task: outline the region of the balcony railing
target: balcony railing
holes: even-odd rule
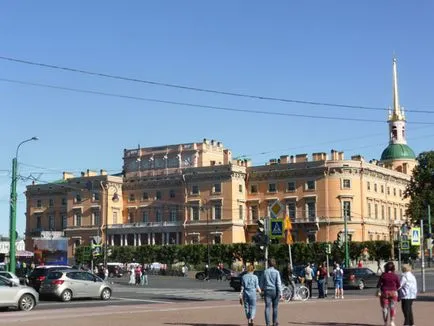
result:
[[[163,227],[168,226],[166,227],[173,226],[181,226],[183,222],[179,221],[163,221],[161,222],[138,222],[123,224],[117,224],[109,225],[109,228],[125,228],[144,227]]]

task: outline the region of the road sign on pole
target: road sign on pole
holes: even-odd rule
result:
[[[275,219],[278,218],[279,214],[282,212],[283,208],[283,207],[279,200],[276,200],[270,207],[270,211],[271,217]]]
[[[413,227],[411,230],[411,245],[416,246],[420,246],[421,244],[421,228],[419,227]]]
[[[274,219],[270,221],[270,238],[274,239],[278,239],[283,238],[284,234],[283,225],[283,219]]]

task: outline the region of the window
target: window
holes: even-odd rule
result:
[[[94,210],[92,214],[92,217],[93,225],[98,226],[101,224],[100,215],[99,211],[98,210]]]
[[[269,193],[273,193],[277,191],[277,188],[275,183],[272,183],[268,184],[268,191]]]
[[[381,185],[380,188],[381,189],[381,193],[384,193],[384,185]]]
[[[41,217],[42,216],[38,215],[36,217],[36,227],[37,229],[41,229],[42,225],[41,221]]]
[[[375,204],[374,207],[374,213],[375,219],[378,219],[378,204]]]
[[[49,230],[54,230],[55,226],[55,223],[54,216],[51,215],[49,216],[48,217]]]
[[[388,214],[387,218],[390,220],[392,217],[391,208],[389,205],[388,210]]]
[[[196,205],[191,207],[191,219],[194,221],[198,221],[199,219],[199,206],[198,204]]]
[[[372,218],[372,207],[371,203],[368,203],[368,217],[371,218]]]
[[[177,221],[177,209],[175,208],[171,208],[170,213],[170,221],[173,222]]]
[[[147,192],[143,192],[142,196],[142,200],[148,200],[149,198],[149,196]]]
[[[240,183],[238,189],[239,187],[239,192],[242,193],[243,191],[243,185],[241,184]]]
[[[134,221],[134,213],[130,211],[129,213],[128,211],[128,223],[133,223]]]
[[[175,189],[174,191],[173,189],[169,191],[169,194],[170,198],[175,198],[176,196],[176,194]]]
[[[37,200],[37,205],[36,203],[37,208],[41,208],[42,206],[42,200]]]
[[[290,219],[293,220],[296,218],[296,203],[294,202],[288,202],[287,205],[287,212]]]
[[[74,203],[81,203],[82,199],[80,194],[76,194],[74,198]]]
[[[74,226],[79,226],[79,227],[81,226],[81,222],[82,218],[81,212],[77,211],[76,211],[74,215]]]
[[[374,191],[377,192],[377,184],[374,184]]]
[[[259,215],[259,210],[258,206],[254,205],[256,206],[251,206],[251,220],[254,221],[258,219]]]
[[[251,185],[250,192],[253,193],[257,193],[258,191],[258,186],[256,185]]]
[[[306,203],[306,211],[307,215],[306,217],[310,220],[315,220],[316,216],[316,202],[312,201],[310,201]]]
[[[221,183],[217,183],[213,185],[213,193],[221,193]]]
[[[369,234],[369,241],[373,241],[374,238],[373,234]]]
[[[343,201],[342,205],[343,211],[343,218],[349,220],[351,220],[351,202],[349,201]]]
[[[134,193],[130,193],[128,199],[129,202],[135,202],[135,194]]]
[[[97,192],[93,192],[92,195],[92,201],[99,201],[100,199],[99,193]]]
[[[118,224],[118,213],[117,211],[113,211],[113,224]]]
[[[400,188],[399,192],[399,196],[402,197],[402,190]]]
[[[67,217],[66,215],[62,215],[61,217],[62,223],[62,229],[68,228],[67,227]]]
[[[393,196],[396,196],[397,192],[396,193],[396,188],[393,188]]]
[[[198,195],[199,193],[199,186],[197,185],[193,185],[192,187],[191,194],[194,195]]]
[[[367,190],[370,191],[371,189],[371,185],[369,181],[367,183]]]
[[[199,235],[193,235],[192,238],[191,243],[194,244],[199,244],[200,242],[200,240]]]
[[[387,187],[387,195],[390,195],[390,187]]]
[[[305,190],[315,190],[315,182],[314,180],[310,180],[308,181],[307,181],[305,186]]]
[[[242,220],[244,219],[243,209],[243,205],[239,205],[239,219]]]
[[[66,198],[62,198],[61,200],[61,204],[62,206],[66,206],[67,204],[67,199]]]
[[[156,222],[161,222],[162,220],[162,214],[161,209],[156,209],[155,214],[156,218]]]
[[[381,207],[381,217],[384,221],[385,217],[385,208],[383,204]]]
[[[397,209],[398,208],[394,207],[394,219],[397,220]]]
[[[403,210],[404,209],[400,208],[400,219],[403,220]]]
[[[292,192],[296,191],[296,183],[294,182],[288,182],[287,185],[287,190],[288,192]]]
[[[149,214],[148,210],[144,210],[142,213],[142,221],[146,223],[147,222],[149,221]]]
[[[351,180],[349,179],[343,179],[342,184],[342,188],[345,189],[351,189]]]
[[[217,220],[221,220],[222,216],[222,207],[220,203],[214,205],[214,219]]]
[[[53,199],[49,199],[49,207],[53,207],[54,205],[54,200]]]
[[[221,238],[222,240],[221,234],[216,234],[214,237],[214,244],[220,244],[222,243]]]
[[[161,200],[162,199],[162,195],[161,191],[156,191],[156,198],[157,200]]]

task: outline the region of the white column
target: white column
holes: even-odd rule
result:
[[[166,238],[167,244],[171,244],[170,241],[171,240],[170,237],[170,233],[168,233],[170,232],[166,233]]]
[[[155,234],[153,233],[151,233],[151,244],[154,245],[155,245]]]
[[[179,232],[176,232],[176,243],[178,246],[179,242]]]
[[[137,246],[137,234],[134,233],[133,236],[134,237],[133,244],[135,246]]]
[[[138,235],[138,246],[141,246],[141,236],[143,235],[139,234]]]
[[[115,235],[111,235],[111,246],[114,246],[114,241]]]
[[[128,239],[127,234],[125,234],[123,235],[124,239],[124,246],[128,246]]]
[[[151,234],[149,233],[147,233],[147,244],[150,245],[151,243]]]
[[[124,238],[122,233],[120,236],[120,246],[124,246]]]

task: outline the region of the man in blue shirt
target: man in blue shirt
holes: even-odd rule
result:
[[[275,258],[270,258],[268,261],[268,268],[264,272],[264,274],[261,280],[261,287],[264,293],[265,305],[265,317],[266,325],[269,326],[273,325],[278,326],[278,304],[282,294],[282,288],[280,275],[279,271],[275,269],[276,263]],[[270,323],[270,312],[272,306],[273,312],[272,318],[273,324]]]

